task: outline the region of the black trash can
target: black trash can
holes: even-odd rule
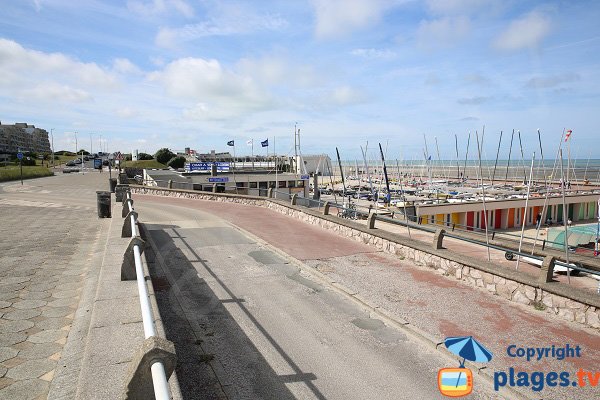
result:
[[[111,218],[111,193],[107,191],[97,191],[97,198],[98,218]]]
[[[115,178],[109,178],[109,185],[110,191],[111,193],[115,193],[115,189],[117,184],[117,179]]]

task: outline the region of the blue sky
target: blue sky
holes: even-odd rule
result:
[[[225,141],[235,139],[237,154],[250,154],[247,139],[268,140],[280,155],[293,152],[293,132],[295,122],[301,130],[303,154],[341,152],[343,158],[356,159],[367,142],[373,151],[379,141],[387,148],[388,158],[422,159],[425,134],[430,152],[435,155],[436,138],[442,158],[455,157],[454,134],[458,135],[460,153],[463,158],[469,130],[472,135],[470,154],[475,154],[474,135],[485,127],[484,156],[494,159],[500,131],[504,131],[501,155],[507,156],[510,131],[521,130],[526,155],[537,150],[537,129],[541,130],[546,158],[554,156],[563,128],[573,129],[571,152],[575,158],[600,157],[597,129],[600,122],[600,1],[432,0],[293,0],[273,1],[131,0],[127,1],[3,0],[0,23],[0,119],[2,123],[27,122],[54,132],[55,149],[74,149],[74,131],[86,148],[99,148],[101,138],[107,141],[109,150],[154,152],[159,148],[229,151]],[[255,153],[265,153],[256,144]]]

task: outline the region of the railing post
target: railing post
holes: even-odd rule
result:
[[[122,215],[123,219],[133,208],[133,201],[131,198],[127,198],[127,199],[123,201]]]
[[[124,254],[123,261],[121,267],[121,281],[136,280],[137,276],[135,266],[134,247],[138,246],[141,254],[145,247],[145,241],[140,238],[141,237],[132,237]]]
[[[324,203],[323,210],[323,215],[329,215],[330,207],[330,203],[331,202],[327,201]]]
[[[267,193],[267,197],[270,198],[274,197],[273,196],[273,188],[269,188]]]
[[[538,278],[538,283],[545,283],[552,282],[553,275],[554,271],[555,261],[555,257],[549,255],[544,258],[540,271]]]
[[[154,384],[152,374],[157,363],[162,369],[167,382],[175,368],[177,359],[174,345],[171,341],[156,336],[152,336],[144,340],[142,347],[136,352],[128,368],[125,382],[127,382],[122,398],[125,399],[149,399],[160,398],[155,396]],[[162,389],[167,392],[160,394],[168,396],[168,387]]]
[[[132,230],[132,226],[133,222],[131,220],[132,215],[134,219],[134,221],[137,221],[138,215],[136,211],[130,211],[126,216],[123,224],[121,237],[124,238],[128,238],[132,237],[133,232]]]
[[[167,186],[168,189],[172,189],[172,187],[173,181],[171,180],[169,180]]]
[[[443,239],[445,234],[445,230],[443,229],[437,229],[434,235],[433,244],[433,248],[436,250],[443,249]]]
[[[291,201],[291,205],[296,205],[298,196],[297,192],[296,194],[295,192],[292,196]]]
[[[542,243],[542,251],[543,251],[545,250],[546,240],[545,238]]]
[[[377,216],[375,213],[371,213],[368,218],[367,221],[368,230],[369,229],[374,229],[375,227],[375,223]]]
[[[492,234],[492,240],[494,240],[495,235],[496,231],[493,231]]]

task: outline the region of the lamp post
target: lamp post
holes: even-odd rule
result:
[[[93,153],[93,145],[92,138],[93,134],[91,132],[90,134],[90,155],[94,154]]]
[[[51,128],[51,143],[52,161],[52,168],[54,168],[55,164],[54,150],[53,141],[53,132],[54,128]]]

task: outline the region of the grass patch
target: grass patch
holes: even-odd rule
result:
[[[545,304],[541,301],[533,301],[532,304],[536,310],[541,311],[545,310],[547,308]]]
[[[167,168],[166,165],[162,164],[155,160],[140,160],[136,161],[123,161],[121,165],[122,168],[126,167],[151,169],[152,168],[163,169]]]
[[[54,173],[48,169],[49,168],[38,166],[23,166],[23,179],[29,179],[41,177],[50,176]],[[0,182],[8,181],[21,180],[20,170],[20,166],[8,166],[4,167],[0,167]]]

